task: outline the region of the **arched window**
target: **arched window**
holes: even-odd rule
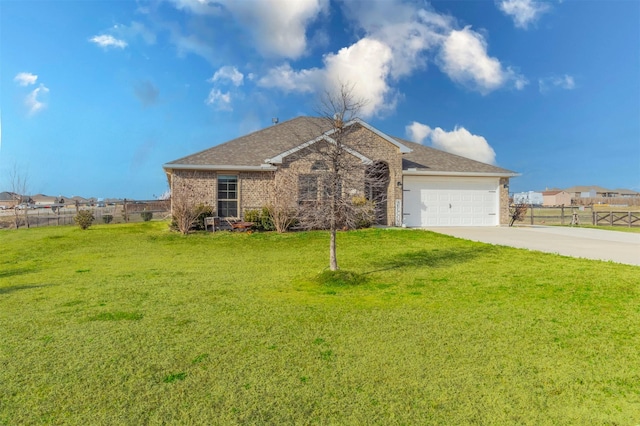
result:
[[[388,164],[385,162],[377,161],[367,167],[365,174],[365,196],[367,200],[374,202],[375,206],[376,220],[376,224],[387,225],[387,193],[390,175]]]

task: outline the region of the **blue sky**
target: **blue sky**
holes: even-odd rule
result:
[[[237,0],[75,1],[0,0],[0,190],[10,189],[8,177],[12,169],[28,175],[29,193],[149,199],[167,190],[162,164],[270,125],[273,117],[285,120],[301,115],[312,115],[320,94],[341,82],[353,85],[354,96],[367,100],[360,117],[382,131],[522,173],[510,183],[513,192],[582,185],[640,190],[640,1],[534,1],[530,0],[422,1]]]

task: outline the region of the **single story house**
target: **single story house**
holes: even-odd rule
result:
[[[569,206],[572,204],[572,194],[569,193],[563,190],[548,190],[542,192],[543,198],[543,206],[560,206],[564,205]]]
[[[384,165],[385,177],[383,214],[379,218],[379,224],[386,225],[416,227],[441,226],[498,226],[509,222],[509,178],[519,175],[512,171],[452,154],[386,134],[359,119],[355,119],[341,125],[350,130],[348,139],[344,142],[354,160],[369,164]],[[317,143],[331,143],[334,131],[324,118],[298,117],[170,162],[163,165],[172,194],[172,201],[188,192],[191,199],[213,207],[218,217],[242,217],[245,211],[265,207],[270,185],[275,185],[277,174],[292,170],[299,178],[296,191],[309,198],[309,178],[320,172],[316,166],[318,161],[310,147]],[[321,198],[322,191],[313,186],[312,196]],[[342,188],[342,191],[353,191],[357,189]]]
[[[585,198],[607,198],[619,196],[616,192],[599,186],[573,186],[564,190],[571,194],[574,199]]]
[[[0,193],[0,209],[12,208],[17,204],[21,197],[20,195],[12,192],[4,191]]]
[[[36,207],[50,207],[58,203],[58,197],[53,196],[49,196],[42,194],[38,194],[31,197],[35,206]]]
[[[619,188],[612,191],[617,194],[616,196],[624,198],[636,198],[640,197],[640,192],[628,189]]]

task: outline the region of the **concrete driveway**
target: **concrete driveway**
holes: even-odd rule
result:
[[[526,227],[439,227],[425,228],[431,231],[469,240],[493,244],[560,254],[567,256],[607,261],[640,266],[640,233],[630,233],[587,228],[558,227],[542,226],[528,226]]]

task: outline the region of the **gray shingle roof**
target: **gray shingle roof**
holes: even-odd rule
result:
[[[393,137],[401,143],[412,149],[412,153],[408,153],[403,156],[403,170],[414,169],[414,167],[417,171],[442,172],[479,173],[498,174],[516,174],[515,172],[495,166],[470,159],[416,143],[407,141],[400,138]]]
[[[192,166],[219,165],[254,166],[259,167],[268,158],[274,157],[283,152],[295,147],[320,135],[329,129],[325,120],[320,118],[304,117],[298,117],[232,140],[205,150],[165,164],[169,168],[173,165],[188,165]]]
[[[313,139],[331,129],[325,119],[312,117],[298,117],[232,140],[202,151],[164,164],[166,168],[185,166],[244,166],[260,167],[266,159],[274,157],[303,143]],[[500,174],[517,174],[509,170],[483,163],[395,137],[391,138],[413,150],[403,155],[403,170],[414,169],[420,171]]]

